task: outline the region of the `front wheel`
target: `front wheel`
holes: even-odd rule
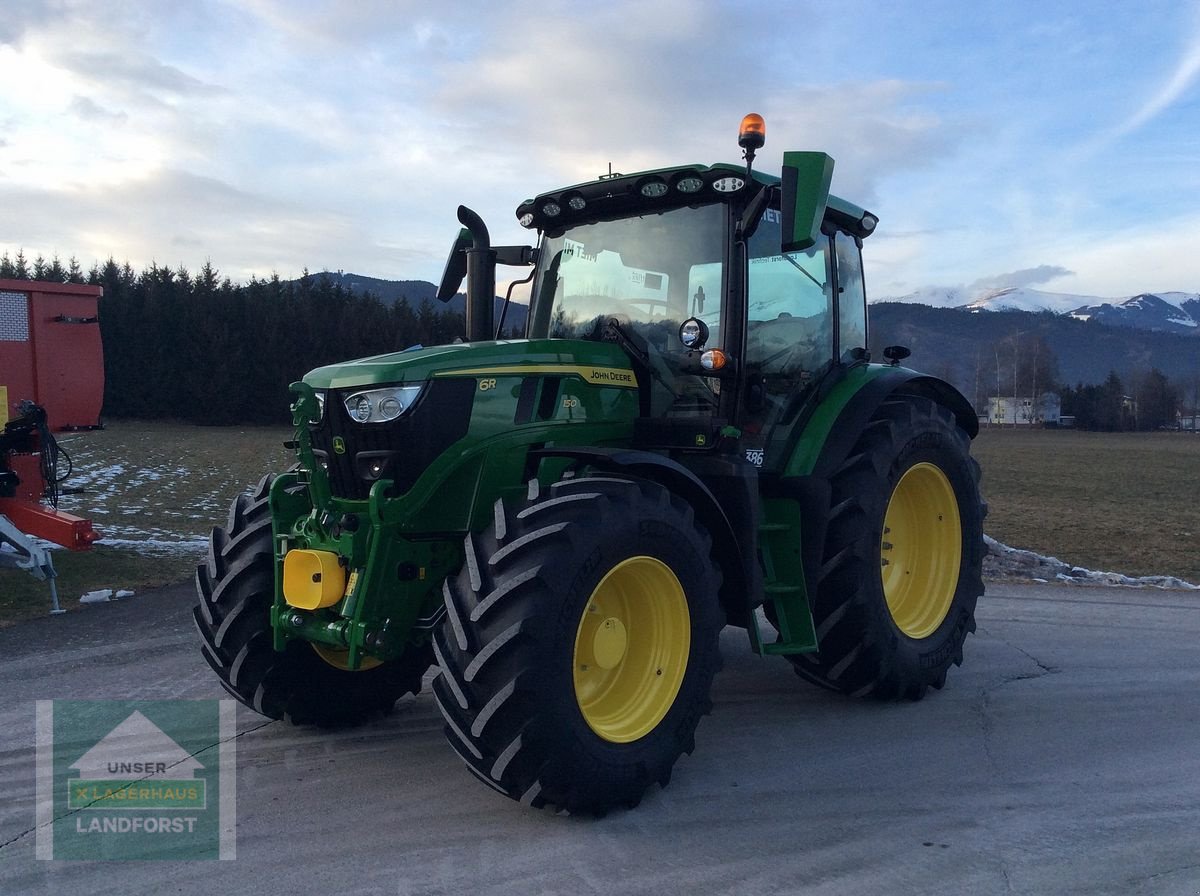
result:
[[[710,537],[694,519],[691,507],[659,485],[639,480],[582,476],[542,489],[533,481],[526,501],[514,511],[497,502],[495,522],[480,535],[467,536],[465,568],[445,584],[446,616],[435,636],[435,649],[442,672],[432,686],[453,748],[477,777],[506,796],[537,806],[550,804],[576,812],[603,813],[616,806],[635,806],[651,783],[667,784],[678,756],[692,751],[699,719],[711,709],[710,687],[719,663],[718,636],[724,620],[717,598],[721,578],[710,556]]]
[[[974,609],[983,589],[981,574],[985,507],[979,496],[979,465],[969,456],[969,439],[946,408],[920,397],[897,397],[883,403],[859,437],[848,458],[831,478],[832,499],[821,573],[812,607],[819,640],[818,653],[790,657],[799,675],[815,683],[849,694],[920,699],[929,687],[942,688],[950,665],[961,664],[964,639],[975,629]]]

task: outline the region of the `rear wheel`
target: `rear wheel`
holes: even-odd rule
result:
[[[213,529],[207,562],[197,567],[196,584],[199,601],[192,614],[201,638],[201,651],[227,691],[244,704],[271,718],[288,718],[292,723],[331,726],[356,724],[377,713],[388,713],[402,695],[419,692],[423,674],[433,661],[430,646],[410,647],[398,661],[364,663],[360,671],[346,669],[344,652],[293,640],[283,652],[274,651],[270,612],[274,597],[274,570],[271,517],[268,502],[271,479],[265,476],[252,495],[240,494],[231,507],[227,527]]]
[[[690,506],[654,483],[624,479],[588,477],[566,480],[544,490],[532,481],[528,499],[514,511],[497,502],[495,522],[483,533],[467,537],[464,569],[445,584],[446,616],[434,639],[441,674],[432,685],[452,746],[475,775],[501,793],[535,806],[550,804],[578,812],[602,813],[616,806],[635,806],[651,783],[667,784],[679,755],[692,752],[699,719],[711,709],[710,687],[719,663],[718,636],[724,620],[717,598],[721,578],[710,556],[710,537],[695,521]]]
[[[821,572],[812,606],[820,652],[790,657],[799,675],[816,683],[849,694],[919,699],[929,686],[942,688],[949,666],[961,664],[963,641],[975,629],[974,610],[982,590],[981,567],[984,551],[982,523],[986,511],[979,495],[979,466],[969,455],[969,439],[947,409],[927,399],[903,396],[883,403],[861,435],[850,455],[831,479],[832,501]]]

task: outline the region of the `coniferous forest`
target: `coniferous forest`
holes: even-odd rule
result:
[[[290,423],[288,385],[312,368],[342,360],[399,350],[417,344],[448,343],[465,332],[462,315],[426,299],[414,309],[404,298],[388,306],[372,295],[349,291],[325,276],[304,274],[298,281],[282,281],[277,275],[236,285],[207,263],[197,273],[152,265],[140,272],[110,259],[85,273],[73,258],[65,268],[58,259],[27,261],[21,253],[15,258],[0,256],[0,279],[24,279],[93,284],[104,288],[99,313],[105,357],[105,417],[164,418],[213,425]]]

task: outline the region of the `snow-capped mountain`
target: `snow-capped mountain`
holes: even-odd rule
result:
[[[877,301],[918,303],[935,307],[962,308],[974,311],[1002,311],[1009,310],[1038,312],[1048,310],[1057,313],[1065,313],[1089,304],[1104,303],[1105,299],[1099,297],[1069,294],[1049,293],[1023,287],[991,288],[950,287],[925,287],[904,296],[882,298]]]
[[[1111,325],[1200,336],[1200,294],[1183,292],[1145,293],[1128,298],[1109,299],[1093,296],[1044,292],[1024,287],[992,288],[987,289],[926,287],[904,296],[879,299],[888,302],[907,302],[946,308],[957,308],[973,312],[1000,311],[1051,312],[1081,320],[1092,320]]]
[[[1013,287],[989,290],[975,298],[964,306],[971,311],[999,311],[1008,310],[1037,312],[1050,311],[1057,313],[1065,313],[1088,302],[1104,300],[1093,297],[1070,294],[1049,293],[1027,288]]]
[[[1082,320],[1092,320],[1110,325],[1172,332],[1195,333],[1200,334],[1200,294],[1172,292],[1161,294],[1140,294],[1119,303],[1104,303],[1082,306],[1069,312],[1071,317]]]

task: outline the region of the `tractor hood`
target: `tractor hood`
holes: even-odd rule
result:
[[[437,375],[483,376],[502,374],[546,374],[575,375],[592,384],[636,387],[628,357],[618,346],[609,343],[556,339],[538,339],[463,343],[425,348],[417,348],[317,368],[305,375],[304,382],[316,389],[348,389],[374,385],[419,384]]]

